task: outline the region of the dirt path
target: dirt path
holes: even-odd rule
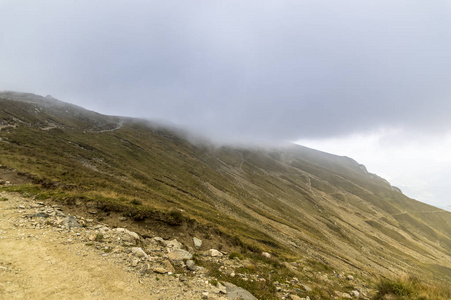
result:
[[[202,279],[185,281],[175,276],[163,275],[153,273],[141,276],[127,268],[125,261],[122,265],[94,247],[87,247],[85,241],[80,237],[80,233],[53,227],[46,227],[40,228],[35,224],[26,221],[23,215],[35,213],[37,204],[33,200],[24,198],[18,195],[4,192],[0,194],[0,300],[15,299],[201,299],[210,288]],[[208,299],[222,299],[216,296]]]

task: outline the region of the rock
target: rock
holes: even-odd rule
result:
[[[139,261],[139,259],[135,258],[132,260],[131,266],[132,264],[132,267],[136,267],[138,265]]]
[[[253,295],[244,289],[236,286],[232,283],[224,282],[224,284],[226,288],[226,296],[230,299],[234,299],[253,300],[258,300]]]
[[[352,299],[352,296],[350,294],[346,293],[342,293],[341,297],[345,299]]]
[[[186,262],[186,266],[189,270],[194,271],[196,270],[196,266],[193,260],[187,260]]]
[[[165,246],[169,248],[169,250],[177,250],[182,248],[182,244],[177,240],[175,239],[168,241],[164,241],[163,239],[163,244],[164,242]]]
[[[176,249],[168,253],[168,258],[174,261],[180,261],[185,259],[189,260],[192,259],[192,254],[185,250],[180,249]]]
[[[125,217],[119,217],[119,221],[125,221],[128,219]]]
[[[335,294],[339,297],[343,299],[352,299],[351,295],[347,294],[349,293],[344,293],[337,291],[335,291]]]
[[[360,292],[356,290],[354,290],[350,292],[352,296],[356,298],[360,298]]]
[[[133,255],[139,258],[146,258],[147,256],[147,254],[141,249],[143,248],[138,247],[135,247],[131,248]]]
[[[267,258],[271,258],[271,254],[270,254],[267,252],[262,252],[262,256],[266,257]]]
[[[219,289],[219,293],[226,294],[227,292],[227,290],[225,286],[218,282],[217,287]]]
[[[301,300],[302,298],[294,294],[290,294],[289,297],[289,299],[294,300]]]
[[[63,225],[69,228],[80,227],[82,226],[78,223],[78,222],[74,216],[69,216],[65,218],[64,218],[62,222],[62,226]]]
[[[310,287],[306,285],[302,284],[301,283],[301,287],[307,292],[311,292],[313,289]]]
[[[348,275],[347,278],[347,280],[352,281],[354,281],[354,277],[352,275]]]
[[[164,239],[160,237],[155,237],[152,239],[158,242],[163,243],[164,241]]]
[[[168,272],[165,268],[159,267],[155,268],[152,270],[156,273],[162,274],[166,274]]]
[[[175,271],[175,269],[171,263],[167,260],[166,259],[163,263],[164,267],[168,272],[169,273],[174,273]]]
[[[115,228],[114,231],[124,234],[123,240],[127,242],[135,242],[140,239],[139,235],[136,233],[128,230],[124,228]]]
[[[33,218],[47,218],[50,216],[46,213],[42,212],[40,212],[33,214],[28,216],[28,217]]]
[[[202,245],[202,240],[198,238],[194,237],[193,236],[193,241],[195,248],[200,248]]]
[[[208,255],[212,257],[218,257],[223,256],[223,254],[217,250],[215,249],[211,249],[207,251]]]

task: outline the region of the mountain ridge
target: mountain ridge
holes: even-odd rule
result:
[[[253,251],[266,251],[284,259],[302,258],[305,262],[313,261],[338,270],[349,270],[368,278],[380,276],[399,276],[404,273],[427,276],[435,280],[450,282],[451,275],[451,213],[408,198],[384,179],[371,173],[351,158],[333,155],[296,145],[269,149],[223,146],[190,142],[179,132],[129,118],[106,116],[78,108],[73,108],[74,112],[67,112],[64,105],[40,104],[39,96],[30,96],[35,102],[20,101],[22,94],[0,93],[1,145],[0,164],[31,175],[40,197],[56,199],[65,203],[78,202],[96,207],[101,218],[108,218],[108,213],[122,213],[132,216],[143,225],[161,226],[171,231],[174,226],[183,229],[189,235],[208,232],[221,238],[213,239],[212,246],[233,250],[243,246]]]

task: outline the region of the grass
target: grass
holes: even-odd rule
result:
[[[403,300],[411,299],[416,300],[429,300],[451,299],[451,289],[449,285],[435,284],[432,285],[421,281],[418,277],[405,275],[394,279],[381,279],[376,286],[377,293],[373,298],[373,300],[381,300],[388,296],[396,297],[396,299]]]
[[[211,261],[205,261],[197,258],[197,256],[194,258],[196,263],[204,267],[208,270],[208,275],[215,278],[213,282],[230,282],[247,290],[259,299],[278,299],[274,283],[277,282],[285,282],[291,279],[297,275],[291,271],[275,258],[267,258],[261,255],[250,252],[244,254],[242,253],[233,252],[229,255],[229,259],[238,258],[246,262],[243,267],[236,268],[235,271],[236,275],[232,277],[231,275],[220,271],[220,266],[218,263]],[[247,277],[247,281],[238,275],[242,274]],[[257,278],[261,280],[255,280],[252,278]]]
[[[361,254],[360,245],[366,245],[368,260],[377,261],[383,253],[384,263],[396,269],[405,266],[405,248],[416,251],[420,259],[408,259],[419,275],[425,272],[433,279],[451,279],[449,265],[439,260],[425,270],[419,262],[423,256],[434,259],[429,253],[437,253],[436,257],[448,256],[451,251],[451,219],[447,213],[435,214],[420,214],[432,209],[391,190],[382,180],[364,174],[348,159],[298,147],[284,150],[244,149],[191,144],[177,132],[134,121],[125,121],[121,129],[104,132],[99,131],[114,128],[118,119],[111,117],[97,116],[75,109],[76,115],[57,108],[49,115],[45,109],[39,114],[34,112],[35,104],[19,103],[0,98],[0,121],[17,126],[0,132],[0,165],[18,170],[31,183],[12,187],[0,186],[0,191],[15,191],[38,200],[51,199],[70,205],[78,203],[95,207],[101,212],[117,212],[139,222],[151,219],[174,229],[184,229],[187,235],[199,232],[212,235],[230,248],[230,258],[250,258],[256,262],[254,272],[277,270],[286,271],[281,261],[301,258],[316,271],[329,272],[343,260],[335,259],[335,265],[310,259],[317,256],[334,257],[341,256],[357,269],[373,272],[366,264],[354,256]],[[265,260],[258,255],[263,251],[269,252],[280,261]],[[58,129],[43,131],[49,121],[62,126]],[[374,216],[381,216],[393,223],[379,222]],[[254,290],[266,288],[252,282]],[[344,222],[330,223],[334,220],[349,220],[349,226]],[[398,215],[406,209],[406,214]]]

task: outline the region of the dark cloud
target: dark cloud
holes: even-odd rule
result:
[[[0,1],[0,89],[25,91],[46,94],[105,113],[164,119],[222,140],[249,140],[274,141],[329,137],[393,126],[428,133],[448,130],[451,123],[451,22],[449,1],[258,1],[86,1]]]

